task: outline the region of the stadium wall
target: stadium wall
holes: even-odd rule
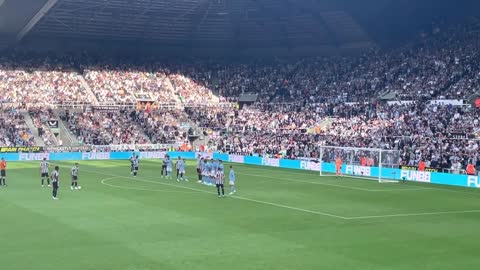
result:
[[[320,171],[320,165],[323,173],[335,173],[335,165],[332,163],[321,163],[305,160],[293,160],[271,158],[252,156],[233,155],[218,153],[178,152],[172,152],[158,151],[156,152],[139,152],[138,154],[141,159],[161,159],[168,153],[172,158],[181,157],[187,159],[194,159],[199,155],[206,158],[212,158],[221,160],[225,162],[293,169],[312,171]],[[382,168],[381,173],[382,179],[392,179],[426,183],[456,186],[474,188],[480,188],[480,181],[479,176],[471,176],[459,174],[453,174],[434,172],[403,170],[396,168]],[[1,156],[8,161],[39,161],[44,159],[57,161],[66,160],[128,160],[131,156],[133,152],[62,152],[60,153],[5,153]],[[373,177],[378,177],[380,171],[378,167],[367,167],[352,165],[347,165],[342,168],[343,173],[346,174]]]

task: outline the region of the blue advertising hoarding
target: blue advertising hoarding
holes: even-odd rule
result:
[[[167,153],[171,158],[175,158],[179,157],[187,159],[194,159],[199,157],[219,159],[226,162],[293,169],[313,171],[320,171],[320,165],[323,173],[335,173],[335,164],[331,163],[321,163],[310,161],[269,158],[264,157],[252,156],[232,155],[219,153],[179,152],[168,152],[156,151],[154,152],[140,152],[136,153],[142,159],[162,159]],[[453,174],[434,172],[403,170],[396,168],[381,168],[382,179],[392,179],[437,184],[476,188],[480,188],[480,181],[478,176],[470,176],[459,174]],[[68,160],[124,160],[128,159],[132,156],[132,152],[63,152],[59,153],[7,153],[0,155],[8,161],[37,161],[45,159],[57,161]],[[342,168],[342,174],[370,177],[375,178],[379,176],[379,167],[369,167],[353,165],[344,165]]]

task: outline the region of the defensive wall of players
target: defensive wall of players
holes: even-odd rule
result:
[[[352,175],[375,178],[379,176],[380,171],[382,179],[392,179],[437,184],[476,188],[480,188],[480,181],[479,176],[446,173],[394,168],[387,168],[369,167],[353,165],[347,165],[342,167],[342,171],[344,175]],[[219,159],[226,162],[293,169],[313,171],[320,171],[321,166],[324,173],[335,173],[335,164],[308,160],[292,160],[286,159],[266,158],[255,156],[250,156],[232,155],[219,153],[178,152],[154,151],[156,152],[138,152],[140,159],[161,159],[168,153],[172,158],[181,157],[187,159],[194,159],[200,155],[205,158]],[[133,152],[62,152],[60,153],[6,153],[1,156],[8,161],[33,161],[46,159],[58,161],[67,160],[128,160],[131,156]]]

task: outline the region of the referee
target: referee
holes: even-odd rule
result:
[[[57,193],[58,193],[59,183],[59,166],[55,166],[54,172],[53,173],[51,177],[52,179],[53,188],[52,197],[54,200],[58,200]]]

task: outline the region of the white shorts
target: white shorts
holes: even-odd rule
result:
[[[172,172],[172,168],[167,168],[166,171],[168,172]]]
[[[185,170],[179,170],[179,173],[184,174],[185,174]]]
[[[230,186],[234,186],[235,184],[235,182],[234,181],[230,181],[229,184]]]

